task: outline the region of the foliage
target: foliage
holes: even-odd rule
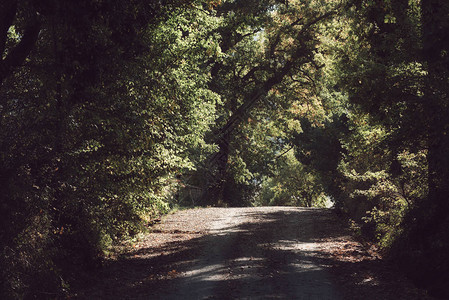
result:
[[[1,228],[3,290],[6,298],[38,297],[66,292],[75,265],[94,267],[110,245],[144,229],[145,222],[169,210],[169,199],[176,189],[175,174],[193,168],[195,159],[191,154],[208,150],[203,138],[214,118],[215,107],[220,98],[207,88],[208,70],[203,67],[204,59],[203,52],[212,46],[214,36],[209,33],[217,26],[202,9],[184,10],[183,4],[160,7],[138,2],[132,3],[83,1],[75,3],[47,3],[49,7],[37,7],[41,17],[41,33],[24,65],[3,81],[1,92],[1,171],[3,180],[1,200],[2,224]],[[9,31],[6,51],[13,51],[16,31],[27,18],[23,6],[17,6],[17,24]],[[190,3],[195,7],[202,4]]]
[[[260,194],[259,205],[293,206],[310,207],[323,207],[328,205],[323,189],[322,185],[318,184],[315,174],[311,170],[307,171],[307,168],[300,163],[294,156],[293,151],[290,150],[280,157],[276,163],[280,165],[274,168],[274,174],[262,181]]]
[[[385,251],[395,249],[390,252],[415,279],[430,287],[435,294],[446,295],[442,288],[447,280],[433,276],[435,268],[447,270],[447,259],[443,252],[447,250],[447,233],[443,226],[446,221],[447,189],[445,160],[441,151],[447,147],[444,130],[448,120],[445,116],[446,102],[444,95],[447,78],[444,55],[445,49],[439,42],[441,37],[432,28],[445,28],[446,24],[440,17],[447,12],[447,5],[439,1],[356,1],[334,27],[338,33],[337,37],[326,36],[334,57],[333,79],[327,89],[341,91],[348,96],[348,104],[343,103],[343,110],[349,119],[349,132],[337,137],[342,144],[344,151],[337,170],[344,178],[337,189],[346,197],[337,198],[337,203],[355,219],[364,222],[362,228],[367,235],[378,241]],[[427,258],[438,252],[441,264]],[[421,270],[406,267],[418,264]],[[435,7],[440,9],[437,13]]]
[[[449,205],[448,114],[447,5],[443,0],[308,1],[218,1],[200,0],[178,1],[44,1],[20,0],[0,2],[0,179],[0,225],[2,290],[5,298],[61,297],[69,290],[78,271],[75,266],[97,267],[107,248],[146,229],[147,224],[174,206],[185,204],[328,206],[329,199],[361,226],[363,233],[395,256],[404,267],[414,261],[424,272],[409,271],[439,294],[444,280],[431,275],[434,270],[449,271],[447,223]]]

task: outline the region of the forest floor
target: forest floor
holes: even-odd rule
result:
[[[107,260],[103,268],[91,276],[85,288],[78,290],[74,298],[85,299],[295,299],[430,299],[423,291],[416,288],[398,271],[382,259],[374,247],[357,242],[343,223],[328,209],[281,207],[260,207],[256,208],[202,208],[179,211],[166,216],[124,254]]]

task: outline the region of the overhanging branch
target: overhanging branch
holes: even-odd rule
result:
[[[222,137],[230,133],[243,121],[244,117],[255,105],[261,98],[267,95],[271,88],[282,81],[286,75],[288,75],[292,69],[302,58],[306,58],[300,63],[305,63],[311,61],[306,55],[308,51],[303,47],[299,46],[291,57],[282,68],[273,74],[270,78],[265,81],[265,83],[256,87],[247,99],[231,116],[224,126],[215,132],[215,142],[220,141]],[[338,12],[335,9],[317,17],[304,25],[297,35],[298,39],[308,30],[314,25],[325,19],[329,18]]]

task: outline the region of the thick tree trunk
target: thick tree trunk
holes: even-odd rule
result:
[[[231,136],[230,132],[228,134],[222,135],[220,139],[216,142],[219,147],[219,151],[212,157],[204,168],[203,191],[200,201],[201,205],[220,204],[228,203],[224,197],[224,189],[228,174],[227,171],[228,160],[230,152],[230,140]]]

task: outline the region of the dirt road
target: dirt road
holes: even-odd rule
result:
[[[425,299],[425,295],[417,290],[375,255],[352,239],[330,210],[283,207],[264,207],[260,208],[210,208],[181,211],[168,216],[149,234],[134,246],[134,250],[118,260],[111,260],[97,277],[91,288],[78,292],[78,298],[95,299],[324,299]]]

